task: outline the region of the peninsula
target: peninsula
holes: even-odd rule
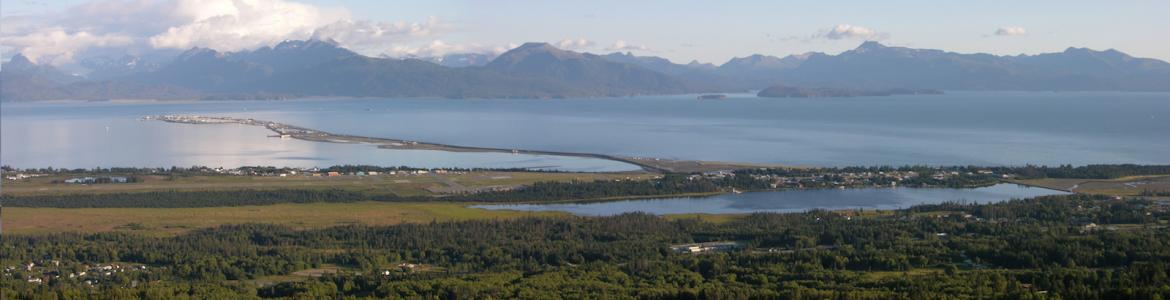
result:
[[[763,167],[775,168],[784,166],[761,164],[685,160],[678,160],[614,155],[591,153],[482,147],[441,144],[398,139],[339,134],[258,119],[189,115],[142,116],[142,120],[154,120],[172,123],[212,125],[219,124],[237,124],[264,127],[276,134],[270,137],[289,138],[318,142],[371,144],[383,149],[406,150],[432,150],[454,152],[485,152],[576,157],[610,160],[635,165],[647,172],[658,173],[678,173],[701,172]]]
[[[916,89],[900,88],[876,90],[869,90],[838,88],[820,87],[799,87],[780,85],[775,85],[760,91],[756,96],[767,98],[830,98],[853,97],[878,96],[907,95],[933,95],[942,94],[942,91],[930,89]]]

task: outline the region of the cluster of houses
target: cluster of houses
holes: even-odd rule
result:
[[[299,176],[314,177],[331,177],[354,176],[376,176],[380,175],[399,176],[424,175],[431,174],[464,174],[467,172],[442,169],[436,169],[428,170],[424,169],[412,170],[394,170],[381,172],[379,171],[354,171],[350,172],[334,171],[329,171],[314,167],[297,169],[291,168],[273,169],[251,168],[238,168],[234,169],[218,168],[210,169],[210,173],[241,176],[262,176],[285,177]]]
[[[1153,206],[1151,209],[1153,212],[1157,212],[1161,213],[1170,212],[1170,200],[1155,200]]]
[[[107,183],[127,183],[131,181],[129,177],[121,176],[108,176],[104,177],[78,177],[66,179],[62,181],[63,183],[76,184],[84,184]]]
[[[46,174],[33,174],[17,173],[17,174],[6,176],[5,179],[15,181],[19,180],[23,180],[31,178],[46,176]]]
[[[401,263],[397,265],[398,271],[405,272],[412,272],[418,270],[423,266],[421,264],[407,263]],[[391,270],[384,270],[380,273],[384,276],[389,276],[395,272]]]
[[[437,169],[433,171],[427,170],[393,171],[382,172],[372,171],[342,172],[333,171],[325,172],[316,172],[310,173],[306,176],[319,177],[328,177],[351,176],[375,176],[379,175],[400,176],[421,175],[425,175],[433,173],[436,174],[463,174],[466,172],[450,171],[442,169]]]
[[[450,171],[442,169],[438,169],[434,170],[419,170],[387,171],[385,172],[371,171],[342,172],[334,171],[301,173],[305,176],[314,177],[331,177],[354,176],[362,177],[365,176],[376,176],[380,175],[397,176],[410,176],[425,175],[433,173],[436,174],[463,174],[466,172],[456,171]],[[291,175],[298,175],[295,171],[293,172],[277,174],[277,176],[283,177],[287,177]]]
[[[156,120],[175,123],[198,124],[212,124],[233,123],[237,122],[233,119],[224,117],[213,117],[193,115],[163,115],[159,116],[145,116],[140,119],[143,120]]]
[[[82,265],[79,271],[65,271],[65,269],[76,270],[70,267],[62,268],[60,260],[42,260],[40,261],[32,261],[16,266],[7,266],[4,270],[4,277],[9,278],[13,277],[17,271],[23,271],[24,278],[28,283],[42,284],[46,283],[50,280],[67,278],[71,280],[78,280],[92,286],[101,282],[102,278],[113,276],[119,273],[131,271],[147,271],[148,267],[144,265],[130,266],[132,265],[114,264]]]
[[[292,138],[294,134],[297,135],[322,135],[321,133],[313,130],[306,129],[273,122],[268,123],[263,125],[268,129],[274,131],[278,133],[277,137],[284,139]],[[248,121],[253,121],[252,119],[248,119]]]
[[[750,174],[751,178],[755,180],[768,183],[772,189],[789,188],[818,188],[833,187],[840,188],[866,186],[879,187],[885,186],[894,187],[907,180],[927,177],[936,180],[945,180],[960,176],[993,176],[1009,178],[1013,175],[998,175],[990,171],[983,170],[972,172],[940,171],[927,174],[921,174],[915,171],[839,172],[812,173],[795,176],[789,176],[773,174]],[[736,172],[724,170],[692,175],[687,178],[692,180],[705,179],[717,180],[736,176]]]
[[[460,171],[444,169],[429,169],[376,171],[353,171],[349,172],[331,171],[327,169],[313,168],[259,168],[255,167],[225,168],[208,168],[196,169],[192,171],[214,174],[242,176],[263,176],[286,177],[297,176],[318,177],[367,176],[387,175],[392,176],[412,176],[434,174],[465,174],[467,171]],[[127,183],[136,182],[135,178],[130,176],[84,176],[82,177],[73,177],[61,180],[54,180],[53,183],[82,184],[113,183]],[[50,174],[17,173],[5,176],[6,180],[17,181],[46,176]]]
[[[687,244],[673,245],[670,247],[674,252],[684,254],[699,254],[706,253],[729,252],[739,250],[744,247],[741,243],[733,241],[721,241],[717,242],[711,242]]]

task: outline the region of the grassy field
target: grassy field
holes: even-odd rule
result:
[[[553,212],[494,211],[468,208],[466,203],[432,202],[392,203],[374,202],[342,203],[285,204],[261,206],[191,208],[91,208],[73,209],[9,207],[5,209],[4,228],[10,233],[103,232],[115,231],[134,232],[158,236],[169,236],[197,229],[229,224],[252,223],[266,223],[286,225],[296,228],[316,228],[352,224],[381,225],[438,221],[509,218],[528,216],[563,216],[568,214]],[[4,195],[28,195],[133,192],[177,190],[183,191],[255,189],[323,189],[338,188],[371,194],[390,193],[401,195],[434,195],[442,191],[525,185],[541,181],[644,180],[656,175],[645,173],[546,173],[524,172],[473,172],[464,174],[397,175],[322,177],[196,176],[175,178],[160,176],[140,177],[143,182],[123,184],[55,184],[50,182],[70,176],[46,177],[4,183]],[[1084,193],[1115,195],[1136,195],[1145,190],[1170,191],[1170,176],[1145,176],[1105,180],[1073,179],[1051,179],[1021,180],[1016,183]],[[697,219],[719,223],[735,220],[742,215],[685,214],[666,217],[672,219]],[[878,213],[867,210],[862,216]]]
[[[1118,196],[1136,196],[1145,190],[1165,192],[1170,192],[1170,176],[1160,175],[1156,176],[1136,176],[1113,179],[1055,179],[1051,178],[1022,180],[1011,181],[1016,183],[1087,194],[1094,194]]]
[[[382,225],[425,222],[563,215],[568,214],[551,212],[493,211],[469,208],[467,203],[431,202],[398,203],[361,202],[357,203],[323,203],[228,207],[186,208],[89,208],[71,209],[10,207],[5,209],[3,226],[7,233],[107,232],[112,231],[134,232],[157,236],[169,236],[197,229],[229,224],[264,223],[287,225],[297,228],[318,228],[350,224]],[[161,176],[138,176],[141,182],[120,184],[65,184],[51,182],[81,175],[42,177],[4,183],[3,195],[25,196],[30,195],[127,193],[154,191],[261,190],[296,189],[340,189],[363,192],[370,195],[393,194],[404,196],[430,195],[489,187],[513,187],[543,181],[646,180],[656,175],[647,173],[549,173],[527,172],[471,172],[462,174],[395,175],[322,177],[200,176],[177,177]]]
[[[4,182],[3,194],[16,196],[91,193],[106,193],[160,191],[172,190],[181,191],[234,190],[247,189],[261,190],[272,189],[325,189],[338,188],[375,194],[396,194],[402,196],[432,195],[439,191],[457,192],[461,189],[473,189],[489,187],[510,187],[530,184],[541,181],[567,181],[574,180],[585,181],[622,179],[643,180],[655,175],[646,173],[550,173],[528,172],[471,172],[463,174],[391,175],[320,177],[298,176],[281,177],[269,176],[200,176],[180,177],[158,176],[138,176],[141,182],[117,184],[55,184],[51,181],[81,176],[61,176],[39,177],[26,180]]]
[[[92,208],[70,209],[44,208],[4,208],[4,233],[18,234],[27,233],[90,232],[126,231],[158,236],[169,236],[197,229],[229,224],[254,223],[281,224],[303,229],[352,224],[381,225],[478,219],[502,219],[529,216],[564,216],[564,213],[544,212],[493,211],[470,208],[461,203],[400,203],[361,202],[357,203],[332,203],[286,204],[258,206],[192,208]]]

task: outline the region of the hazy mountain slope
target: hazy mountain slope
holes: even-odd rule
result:
[[[198,90],[212,92],[227,92],[252,91],[258,83],[266,81],[274,72],[273,67],[246,61],[230,60],[228,55],[211,49],[201,48],[195,48],[182,53],[170,63],[163,66],[154,72],[137,74],[130,79],[146,83],[175,85]]]
[[[239,53],[222,53],[206,49],[193,49],[177,57],[174,61],[155,72],[142,75],[143,82],[168,83],[218,93],[260,93],[277,94],[388,97],[396,96],[419,97],[541,97],[605,96],[674,93],[686,92],[685,84],[675,78],[632,65],[610,62],[593,55],[570,52],[549,47],[536,52],[532,49],[503,55],[492,62],[496,66],[452,68],[416,59],[371,58],[359,55],[327,41],[287,41],[274,47]],[[568,59],[547,60],[546,54]],[[509,60],[511,64],[496,63]]]
[[[717,67],[711,64],[703,64],[696,61],[686,64],[676,64],[664,58],[652,56],[636,56],[629,52],[625,53],[616,52],[600,56],[610,61],[641,66],[641,67],[677,78],[686,82],[689,87],[697,91],[724,91],[728,89],[735,89],[736,83],[726,76],[716,71]]]
[[[734,88],[745,89],[760,89],[781,82],[784,75],[788,72],[798,67],[810,58],[825,55],[820,53],[807,53],[799,55],[790,55],[783,58],[758,54],[742,57],[733,58],[718,67],[715,72],[729,80]]]
[[[1075,47],[1059,53],[1011,56],[954,53],[939,50],[890,47],[871,41],[837,55],[813,53],[783,57],[756,55],[732,59],[718,67],[707,64],[676,64],[662,58],[621,53],[598,55],[561,50],[544,43],[528,43],[507,52],[481,66],[483,56],[452,55],[435,60],[372,58],[359,55],[328,40],[286,41],[275,46],[230,54],[196,47],[158,65],[144,64],[134,56],[88,63],[102,71],[89,80],[63,72],[53,67],[34,64],[21,55],[16,55],[0,69],[0,86],[4,102],[54,99],[183,98],[202,96],[229,98],[256,95],[286,96],[453,97],[580,97],[758,90],[778,84],[794,87],[870,90],[907,89],[970,90],[1079,90],[1170,91],[1170,64],[1161,60],[1133,57],[1116,50],[1097,51]]]
[[[137,74],[157,71],[162,66],[158,63],[149,61],[138,56],[127,54],[117,58],[107,57],[93,57],[83,60],[80,64],[91,71],[86,76],[86,80],[107,80],[124,78]]]
[[[1026,56],[998,56],[986,54],[962,54],[937,50],[885,46],[875,42],[867,42],[854,49],[832,56],[812,56],[795,68],[780,72],[778,79],[789,85],[859,88],[899,88],[965,90],[1113,90],[1170,91],[1170,68],[1165,62],[1135,58],[1113,50],[1095,51],[1084,49],[1071,49],[1065,52]]]
[[[18,53],[0,67],[4,74],[16,78],[27,78],[54,83],[69,83],[84,80],[83,77],[73,75],[63,72],[52,66],[35,64],[22,55]]]
[[[632,64],[614,62],[595,55],[561,50],[544,43],[527,43],[519,47],[504,53],[488,64],[484,68],[504,74],[520,77],[558,80],[581,89],[596,90],[598,95],[658,94],[684,93],[691,90],[682,80]]]
[[[579,94],[576,90],[554,81],[515,78],[486,70],[474,68],[447,68],[429,62],[413,59],[402,60],[354,56],[303,70],[279,75],[266,82],[264,86],[267,90],[312,95],[387,97],[397,96],[408,97],[547,97]]]
[[[1154,59],[1133,57],[1113,49],[1098,51],[1082,48],[1069,48],[1063,52],[1027,56],[1005,57],[1014,63],[1030,70],[1032,76],[1037,78],[1037,82],[1031,82],[1032,85],[1062,87],[1052,89],[1069,90],[1077,90],[1066,86],[1073,85],[1085,90],[1170,90],[1170,63]]]
[[[270,68],[276,73],[313,67],[322,64],[360,55],[354,52],[339,46],[334,40],[306,40],[304,41],[285,41],[273,47],[264,47],[251,51],[238,52],[225,55],[226,60],[252,63]]]
[[[82,78],[64,73],[51,66],[34,64],[18,53],[0,68],[0,101],[76,100],[137,99],[190,99],[198,97],[198,92],[174,86],[125,81],[89,81]]]

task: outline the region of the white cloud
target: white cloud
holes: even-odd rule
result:
[[[353,19],[347,10],[307,4],[289,0],[91,0],[64,9],[37,14],[4,16],[0,28],[0,49],[6,56],[21,52],[32,59],[41,59],[55,64],[66,63],[75,56],[83,57],[87,54],[119,49],[133,54],[153,49],[185,49],[202,47],[225,51],[248,50],[289,40],[315,38],[336,40],[343,46],[364,54],[401,51],[428,52],[457,51],[461,48],[473,49],[492,48],[473,45],[450,46],[437,38],[448,31],[445,24],[433,17],[417,22],[390,22]],[[97,47],[117,47],[87,53]]]
[[[649,49],[648,47],[641,45],[636,45],[630,44],[623,40],[617,40],[609,47],[605,50],[616,51],[648,51]]]
[[[41,16],[49,23],[59,26],[71,28],[86,28],[90,30],[99,30],[107,32],[120,32],[142,36],[149,36],[163,31],[172,26],[179,26],[192,21],[188,18],[180,16],[176,13],[179,9],[180,2],[164,0],[93,0],[65,9],[59,13]]]
[[[414,39],[434,36],[447,27],[435,17],[430,17],[424,22],[376,22],[364,20],[341,20],[315,29],[312,34],[312,38],[324,40],[331,39],[348,48],[360,53],[375,53],[396,47],[401,47],[403,43]],[[438,48],[446,48],[441,40],[434,40],[431,45]]]
[[[577,50],[594,47],[596,43],[590,40],[583,38],[571,39],[573,38],[568,38],[555,43],[554,44],[557,48],[569,50]]]
[[[1026,29],[1022,27],[1017,27],[1011,26],[1013,27],[1003,27],[998,29],[993,33],[997,36],[1020,36],[1027,35]]]
[[[180,26],[170,27],[163,32],[150,37],[150,44],[156,48],[169,48],[184,49],[198,46],[211,48],[223,51],[238,51],[276,43],[289,39],[306,39],[318,28],[348,18],[348,12],[324,9],[310,5],[280,0],[180,0],[173,15],[179,18],[185,18],[191,21]]]
[[[818,34],[813,37],[822,38],[833,40],[854,39],[867,39],[865,40],[882,39],[886,35],[869,28],[847,24],[840,24],[830,29],[823,30]]]
[[[85,31],[70,32],[60,28],[50,28],[14,36],[5,36],[0,39],[0,44],[15,49],[32,61],[38,63],[61,64],[71,62],[76,53],[92,47],[102,47],[123,46],[133,43],[133,38],[124,35],[114,34],[97,34]]]
[[[402,45],[392,46],[378,56],[399,58],[412,57],[439,57],[447,54],[460,53],[479,53],[484,54],[497,55],[519,46],[514,44],[495,46],[489,46],[472,43],[470,44],[452,44],[439,40],[434,40],[430,42],[422,45]]]

